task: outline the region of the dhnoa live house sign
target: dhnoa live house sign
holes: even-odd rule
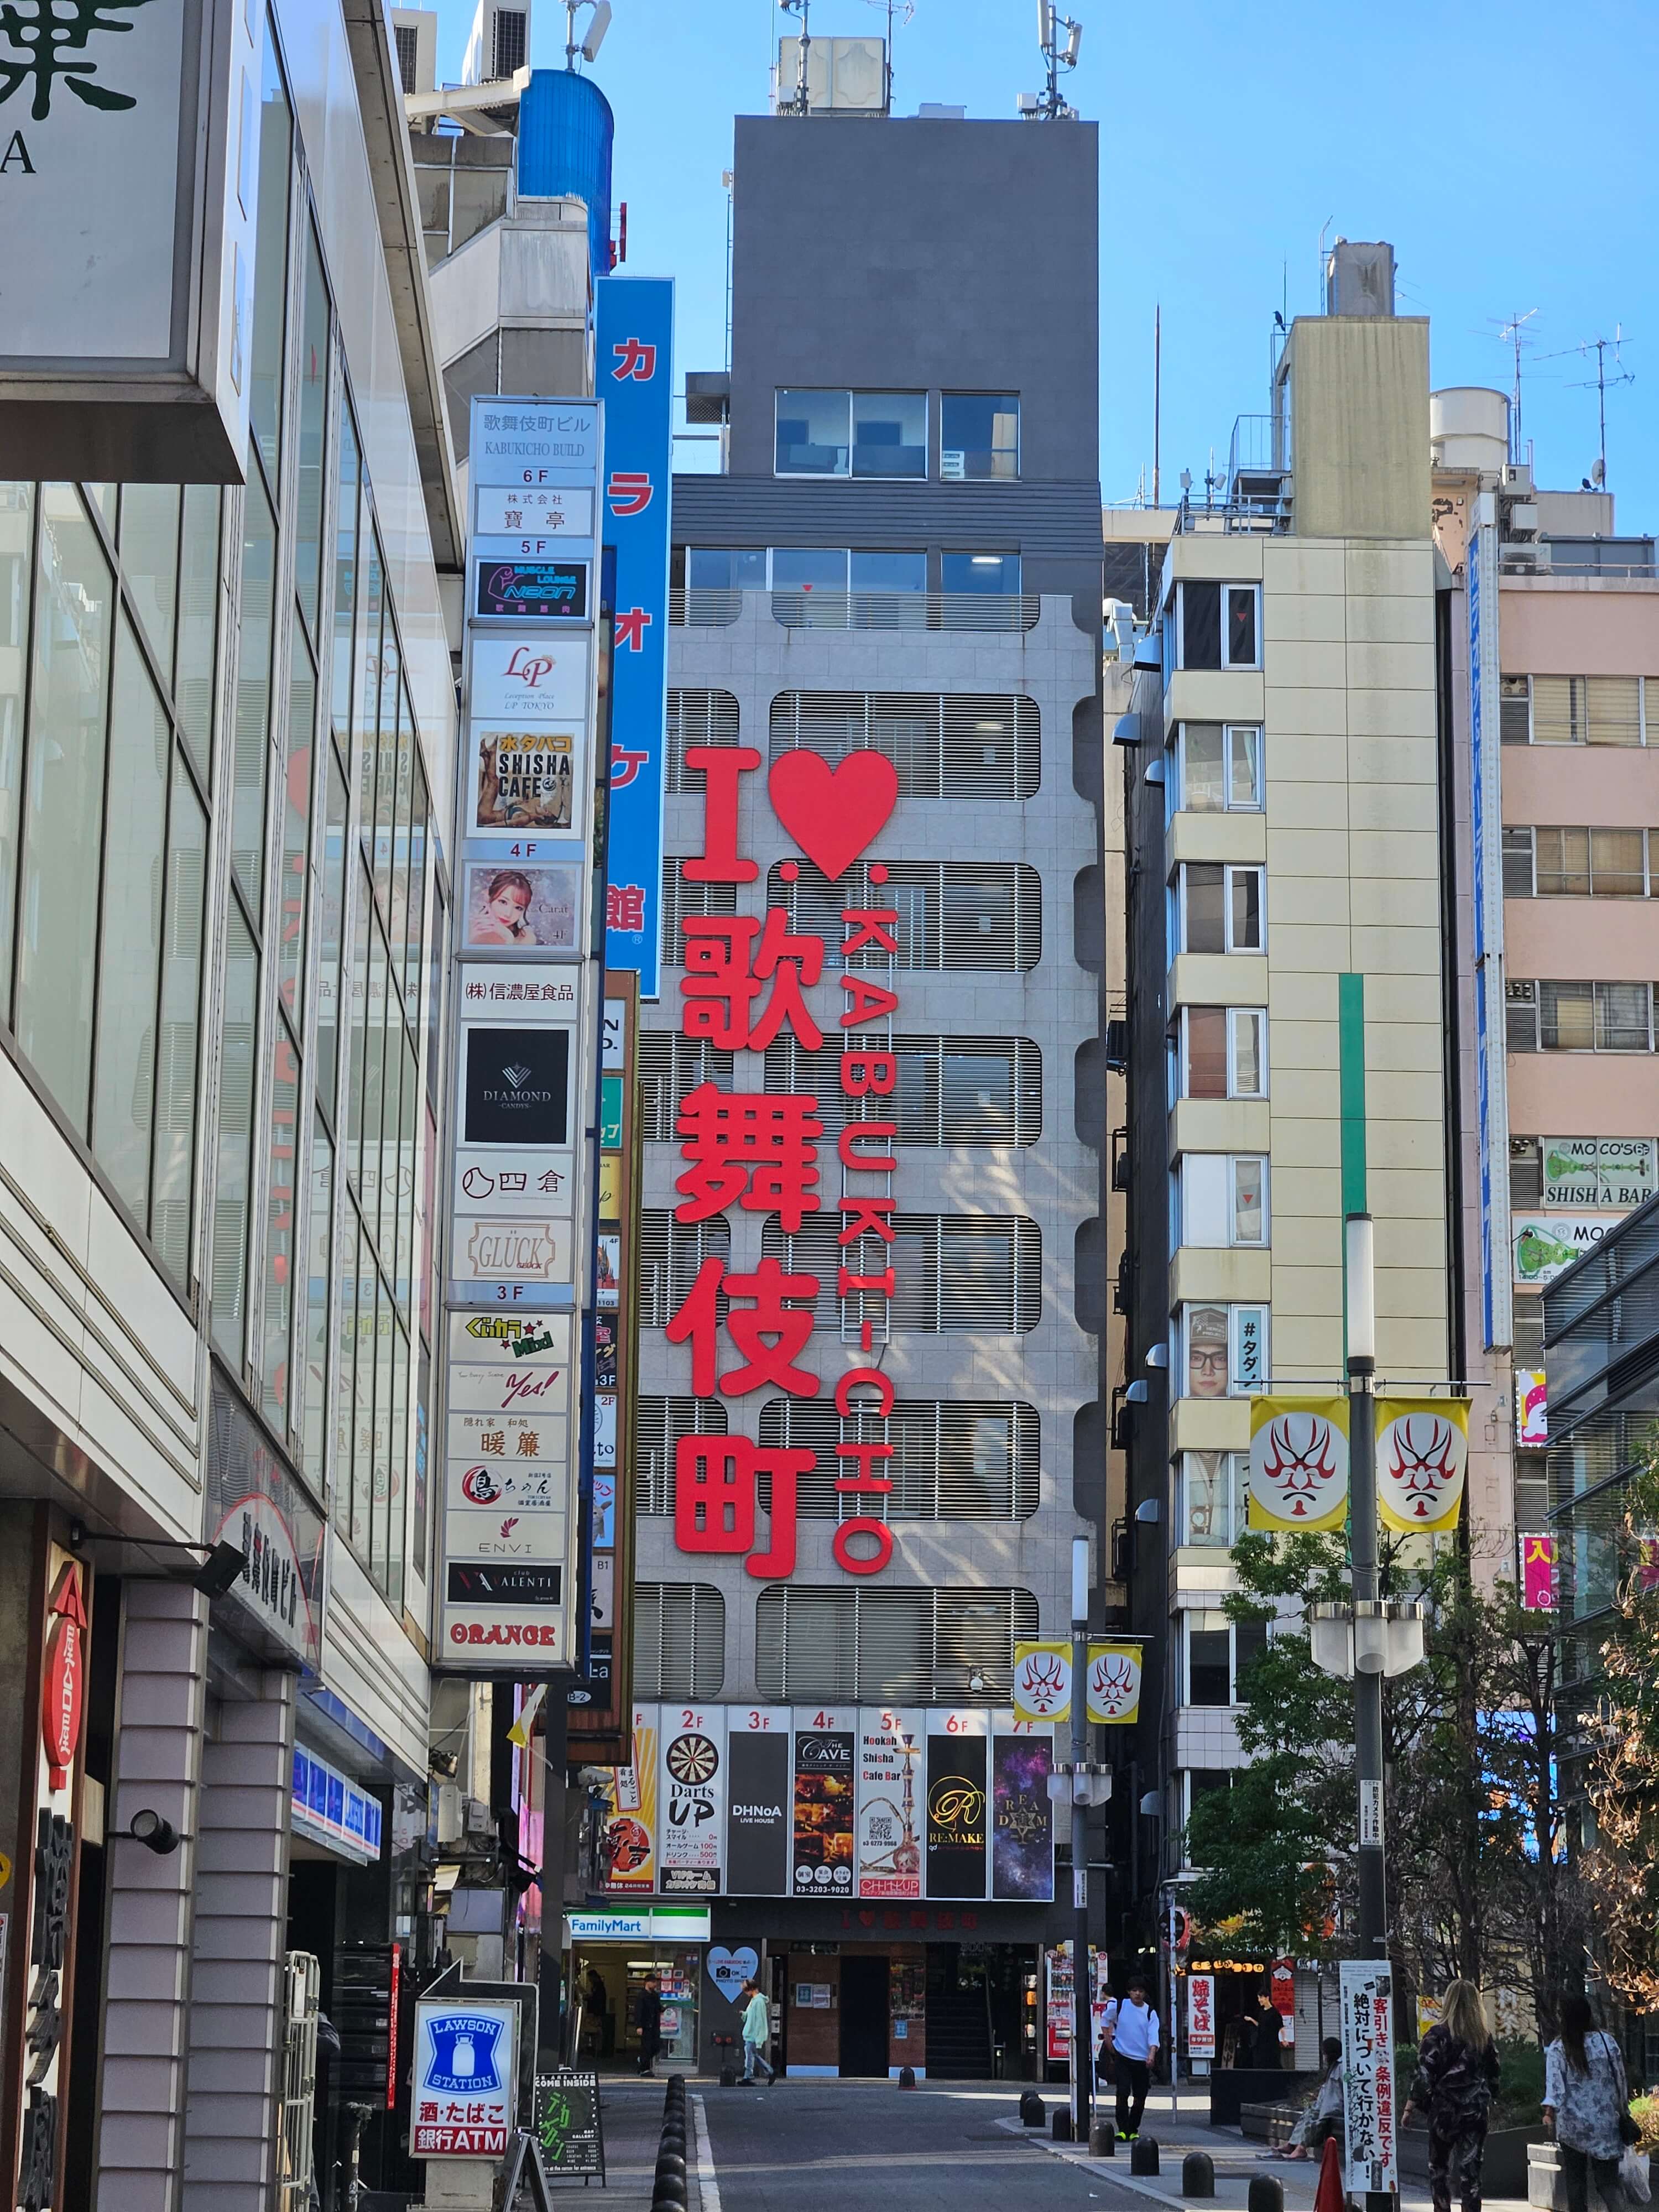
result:
[[[899,914],[885,897],[886,866],[860,858],[890,818],[897,798],[897,771],[882,754],[858,750],[833,769],[819,753],[787,752],[771,765],[767,788],[775,815],[809,862],[842,895],[840,945],[795,928],[784,905],[756,915],[684,916],[681,1030],[726,1053],[759,1054],[787,1031],[804,1051],[819,1053],[825,1039],[805,995],[839,960],[841,1050],[836,1071],[847,1121],[834,1148],[840,1191],[827,1188],[819,1100],[801,1094],[700,1085],[683,1099],[677,1124],[684,1164],[674,1218],[690,1226],[735,1207],[769,1218],[787,1238],[824,1212],[839,1217],[835,1292],[862,1360],[832,1385],[841,1416],[890,1414],[895,1388],[872,1356],[887,1340],[897,1282],[894,1262],[897,1061],[890,1033],[899,1000],[872,970],[896,955]],[[709,1256],[666,1326],[669,1340],[690,1346],[695,1396],[746,1399],[763,1389],[810,1401],[824,1390],[824,1379],[808,1365],[821,1276],[770,1255],[746,1273]],[[676,1445],[675,1535],[683,1553],[744,1554],[750,1576],[785,1579],[795,1570],[798,1486],[817,1465],[814,1450],[728,1436],[682,1436]],[[704,851],[681,862],[687,883],[742,886],[756,882],[759,865],[738,851],[739,791],[762,760],[752,747],[690,747],[684,760],[706,789]],[[836,1446],[836,1487],[855,1508],[835,1529],[832,1556],[849,1576],[875,1576],[890,1562],[894,1542],[880,1505],[891,1491],[890,1442],[845,1440]],[[761,1479],[769,1483],[769,1531],[757,1539]],[[799,864],[786,860],[779,872],[787,884],[799,881]]]

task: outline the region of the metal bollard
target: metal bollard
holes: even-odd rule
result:
[[[1136,2137],[1131,2144],[1131,2174],[1136,2176],[1156,2176],[1159,2172],[1159,2146],[1155,2136],[1143,2135]]]
[[[1055,2142],[1068,2142],[1073,2140],[1071,2112],[1068,2107],[1059,2107],[1050,2115],[1051,2129],[1051,2139]]]
[[[1027,2127],[1041,2127],[1045,2116],[1045,2109],[1042,2099],[1036,2091],[1029,2089],[1021,2094],[1018,2108],[1021,2123]]]
[[[1183,2157],[1182,2172],[1182,2193],[1185,2197],[1213,2197],[1215,2194],[1215,2178],[1213,2162],[1210,2154],[1195,2149]]]
[[[1111,2157],[1115,2155],[1116,2131],[1114,2124],[1109,2120],[1097,2119],[1092,2125],[1091,2137],[1091,2154],[1097,2157]]]
[[[1274,2175],[1260,2174],[1252,2177],[1249,2180],[1247,2212],[1284,2212],[1284,2192],[1282,2180]]]

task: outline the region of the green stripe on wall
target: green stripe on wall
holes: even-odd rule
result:
[[[1340,1090],[1341,1123],[1341,1193],[1343,1216],[1368,1211],[1364,1045],[1364,999],[1363,975],[1345,973],[1339,975]]]

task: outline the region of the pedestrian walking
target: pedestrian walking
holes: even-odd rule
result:
[[[1127,1992],[1109,2027],[1109,2047],[1116,2077],[1116,2123],[1118,2135],[1132,2142],[1138,2135],[1161,2035],[1158,2013],[1147,2002],[1145,1976],[1136,1973],[1129,1978]]]
[[[1560,2006],[1560,2033],[1547,2048],[1543,2116],[1558,2144],[1569,2212],[1587,2212],[1589,2172],[1607,2212],[1621,2212],[1627,2201],[1620,2177],[1620,2161],[1625,2143],[1635,2141],[1639,2131],[1628,2112],[1628,2087],[1622,2055],[1615,2040],[1605,2031],[1596,2029],[1588,1998],[1577,1994],[1565,1996]]]
[[[663,2008],[659,1978],[654,1972],[647,1974],[635,2003],[635,2022],[640,2039],[638,2069],[642,2076],[653,2076],[655,2060],[661,2048],[661,2023]]]
[[[1472,1982],[1455,1978],[1443,1991],[1440,2021],[1430,2029],[1419,2046],[1418,2069],[1401,2118],[1404,2125],[1415,2108],[1427,2117],[1430,2183],[1434,2212],[1449,2212],[1454,2187],[1465,2212],[1481,2212],[1480,2178],[1488,2116],[1498,2079],[1498,2053],[1486,2023],[1480,1992]]]
[[[741,2082],[750,2086],[755,2081],[755,2070],[757,2066],[765,2073],[769,2086],[775,2086],[777,2075],[767,2055],[770,2037],[770,2023],[768,2002],[754,1980],[745,1981],[740,1993],[744,2000],[742,2026],[744,2060]]]

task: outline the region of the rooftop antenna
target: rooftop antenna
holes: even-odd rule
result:
[[[578,53],[590,64],[595,61],[609,27],[613,12],[611,0],[564,0],[567,20],[567,70],[574,73]],[[592,6],[592,11],[584,39],[579,43],[576,37],[576,17],[580,7]]]
[[[1060,13],[1054,0],[1038,0],[1039,38],[1046,70],[1046,89],[1041,95],[1020,94],[1018,102],[1019,112],[1026,119],[1049,120],[1078,120],[1078,112],[1061,98],[1059,88],[1060,70],[1074,70],[1078,62],[1082,26],[1074,20]],[[1066,33],[1063,43],[1060,36],[1062,30]]]
[[[798,49],[797,83],[793,96],[790,100],[779,99],[776,112],[781,115],[806,116],[811,112],[808,89],[808,71],[811,41],[809,19],[811,0],[778,0],[781,9],[787,14],[798,14],[800,20]]]
[[[1633,373],[1624,371],[1620,350],[1622,342],[1622,326],[1617,324],[1612,341],[1601,335],[1583,343],[1576,349],[1586,358],[1593,349],[1597,357],[1596,377],[1582,382],[1574,388],[1596,388],[1598,394],[1599,452],[1591,472],[1591,482],[1595,489],[1605,489],[1607,475],[1606,417],[1605,407],[1607,388],[1635,382]],[[1610,349],[1614,355],[1613,374],[1607,372],[1606,355]]]
[[[1498,334],[1501,341],[1512,345],[1514,366],[1510,422],[1510,457],[1511,463],[1519,465],[1525,450],[1522,441],[1522,383],[1523,345],[1530,343],[1531,339],[1524,335],[1525,326],[1540,311],[1535,307],[1524,313],[1514,313]]]
[[[894,29],[909,23],[915,14],[915,0],[866,0],[868,4],[884,9],[886,19],[886,37],[884,49],[884,112],[890,116],[892,110],[893,69],[892,60]]]
[[[1318,263],[1318,293],[1321,314],[1328,313],[1326,239],[1336,218],[1333,216],[1327,218],[1320,232],[1317,249]]]

